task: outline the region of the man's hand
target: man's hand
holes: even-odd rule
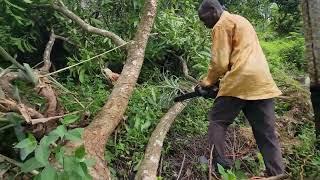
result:
[[[212,86],[209,87],[208,85],[207,87],[203,86],[200,82],[198,85],[196,85],[194,89],[196,93],[197,93],[203,97],[207,99],[210,98],[215,98],[217,94],[218,90],[218,87]]]

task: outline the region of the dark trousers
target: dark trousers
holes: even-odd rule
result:
[[[313,107],[314,113],[314,119],[316,131],[317,143],[317,148],[320,149],[320,85],[316,86],[311,86],[310,90],[311,94],[311,99]]]
[[[213,109],[209,113],[209,143],[215,145],[214,158],[215,163],[218,163],[227,168],[231,167],[231,162],[225,157],[225,137],[228,126],[233,123],[234,120],[241,110],[242,110],[252,127],[253,133],[260,151],[263,156],[268,175],[271,176],[278,175],[284,173],[284,169],[280,147],[275,130],[275,116],[273,99],[259,100],[244,100],[233,97],[218,97],[215,101]]]

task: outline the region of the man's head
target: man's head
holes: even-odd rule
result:
[[[199,10],[198,8],[198,13],[200,20],[204,23],[207,28],[213,28],[213,27],[218,21],[223,12],[223,8],[219,2],[218,0],[203,0],[203,1],[201,4]]]

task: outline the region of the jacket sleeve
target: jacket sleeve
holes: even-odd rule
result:
[[[207,76],[200,83],[204,86],[211,86],[215,84],[221,76],[223,76],[229,69],[230,58],[232,50],[232,39],[231,34],[227,32],[227,31],[224,27],[220,26],[216,27],[215,27],[212,33],[212,43],[213,43],[211,51],[211,56],[212,56],[210,65],[208,71]]]

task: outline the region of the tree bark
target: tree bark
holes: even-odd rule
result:
[[[304,21],[305,32],[306,46],[306,57],[308,61],[309,73],[311,82],[310,85],[311,99],[313,106],[315,119],[314,120],[316,128],[316,134],[318,140],[320,137],[320,22],[320,0],[303,0],[302,5]],[[320,146],[317,147],[320,148]]]
[[[159,123],[153,132],[150,138],[149,137],[149,142],[146,150],[144,158],[140,166],[137,174],[135,178],[135,180],[153,180],[157,179],[157,171],[161,154],[161,152],[163,144],[165,137],[175,119],[182,111],[186,106],[186,104],[182,103],[177,103],[169,109],[169,110],[161,119]]]
[[[90,168],[90,173],[94,179],[110,179],[110,174],[104,156],[106,142],[111,134],[120,122],[127,107],[130,96],[131,96],[137,80],[143,63],[146,45],[151,31],[156,14],[157,4],[157,0],[146,0],[145,3],[142,18],[135,35],[134,42],[128,45],[128,54],[127,59],[120,76],[108,100],[89,126],[85,128],[84,135],[84,143],[88,158],[94,158],[96,161],[95,167]]]

